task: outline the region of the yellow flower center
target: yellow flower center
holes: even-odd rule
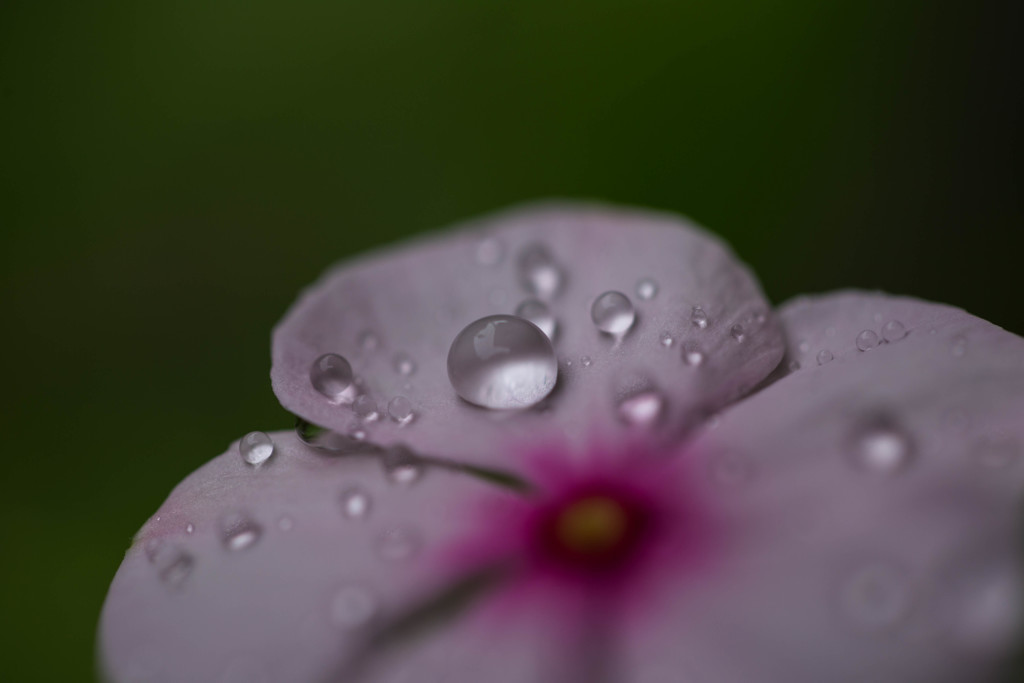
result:
[[[613,550],[623,541],[627,531],[628,520],[626,512],[618,502],[610,498],[602,496],[594,496],[578,500],[567,507],[559,514],[556,524],[557,537],[564,547],[578,554],[601,554]]]

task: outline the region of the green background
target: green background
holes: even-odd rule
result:
[[[1019,333],[1024,331],[1020,281],[1021,203],[1013,177],[1020,113],[1011,3],[937,3],[929,1],[489,1],[423,0],[323,3],[196,0],[192,2],[5,2],[0,9],[0,295],[3,322],[2,488],[0,492],[0,678],[11,681],[81,681],[92,676],[95,623],[107,586],[133,533],[182,477],[248,430],[290,426],[268,384],[269,331],[299,290],[332,261],[362,249],[524,199],[552,196],[592,197],[682,211],[724,236],[756,268],[772,300],[844,286],[879,288],[957,304]]]

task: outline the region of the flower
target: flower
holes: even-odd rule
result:
[[[558,204],[522,208],[341,265],[303,294],[274,332],[271,383],[283,406],[300,417],[297,431],[249,435],[183,481],[139,533],[112,584],[99,625],[101,668],[112,681],[489,681],[767,682],[996,680],[1015,646],[1024,612],[1019,551],[1024,429],[1024,340],[955,308],[876,293],[844,292],[794,300],[773,312],[748,270],[716,239],[677,217],[591,205]]]

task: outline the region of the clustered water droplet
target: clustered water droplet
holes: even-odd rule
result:
[[[555,317],[547,304],[537,299],[528,299],[521,302],[515,311],[515,315],[532,323],[538,327],[549,339],[554,340],[557,328],[557,322]]]
[[[645,301],[653,299],[657,295],[659,287],[657,281],[652,278],[643,278],[637,282],[636,289],[636,293],[638,298]]]
[[[314,389],[334,403],[350,402],[354,396],[353,381],[354,377],[351,366],[345,358],[337,354],[327,353],[317,358],[313,363],[310,370],[310,380]]]
[[[239,551],[247,549],[255,545],[262,535],[262,529],[261,525],[244,512],[234,511],[226,514],[220,519],[221,541],[225,548],[230,551]]]
[[[449,380],[456,393],[466,401],[482,407],[496,409],[524,408],[536,404],[549,394],[557,381],[557,362],[551,341],[538,327],[516,316],[493,315],[475,321],[467,326],[457,335],[450,348],[447,361]]]
[[[863,352],[871,350],[877,347],[879,340],[878,335],[873,330],[865,329],[858,334],[855,341],[857,349]]]
[[[709,322],[709,320],[707,315],[701,306],[693,306],[691,312],[690,320],[693,325],[700,329],[707,329]]]
[[[274,453],[274,444],[272,440],[266,433],[258,431],[253,431],[242,438],[239,443],[239,451],[244,461],[248,464],[254,467],[258,467],[265,463]]]
[[[614,336],[621,336],[627,333],[634,324],[636,316],[634,306],[627,296],[618,291],[608,291],[597,297],[592,305],[591,312],[592,320],[597,329],[604,333]]]

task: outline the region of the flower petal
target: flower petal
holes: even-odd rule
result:
[[[362,642],[366,629],[392,618],[425,595],[433,595],[448,569],[432,561],[440,548],[465,526],[465,495],[484,490],[478,480],[436,468],[384,471],[379,458],[367,456],[328,457],[303,445],[292,432],[272,433],[275,455],[257,469],[245,464],[235,445],[184,480],[137,536],[113,582],[101,616],[99,643],[103,672],[112,681],[200,682],[205,681],[319,681],[339,670]]]
[[[991,681],[1020,635],[1024,602],[1019,546],[1024,467],[1024,340],[954,308],[876,294],[844,293],[791,302],[781,310],[792,359],[809,362],[728,411],[692,445],[722,492],[721,502],[739,532],[730,569],[684,606],[667,609],[664,623],[633,642],[631,660],[639,673],[643,662],[657,663],[636,681],[669,681],[689,672],[696,680],[823,681]],[[816,358],[825,349],[833,356],[819,365]],[[670,666],[672,674],[659,675],[654,666]],[[871,346],[867,329],[881,340]]]
[[[405,442],[419,451],[482,464],[508,462],[508,441],[547,432],[572,443],[593,436],[594,430],[660,429],[667,438],[677,438],[708,411],[719,408],[751,389],[777,365],[782,351],[782,337],[754,278],[721,242],[676,216],[591,205],[541,205],[490,216],[443,234],[341,265],[302,295],[274,332],[272,380],[275,392],[285,407],[306,420],[343,433],[365,429],[377,444]],[[530,410],[486,410],[460,400],[448,377],[447,359],[452,342],[467,324],[490,314],[511,314],[530,298],[544,301],[523,314],[553,333],[559,379],[552,394]],[[310,369],[317,357],[332,352],[347,358],[368,397],[352,407],[328,400],[311,384]],[[636,319],[624,337],[602,332],[592,319],[592,307],[602,292],[625,293],[635,310]],[[623,300],[611,296],[597,312],[603,329],[614,331],[628,323],[628,315],[616,317]],[[391,417],[387,406],[402,396]]]

